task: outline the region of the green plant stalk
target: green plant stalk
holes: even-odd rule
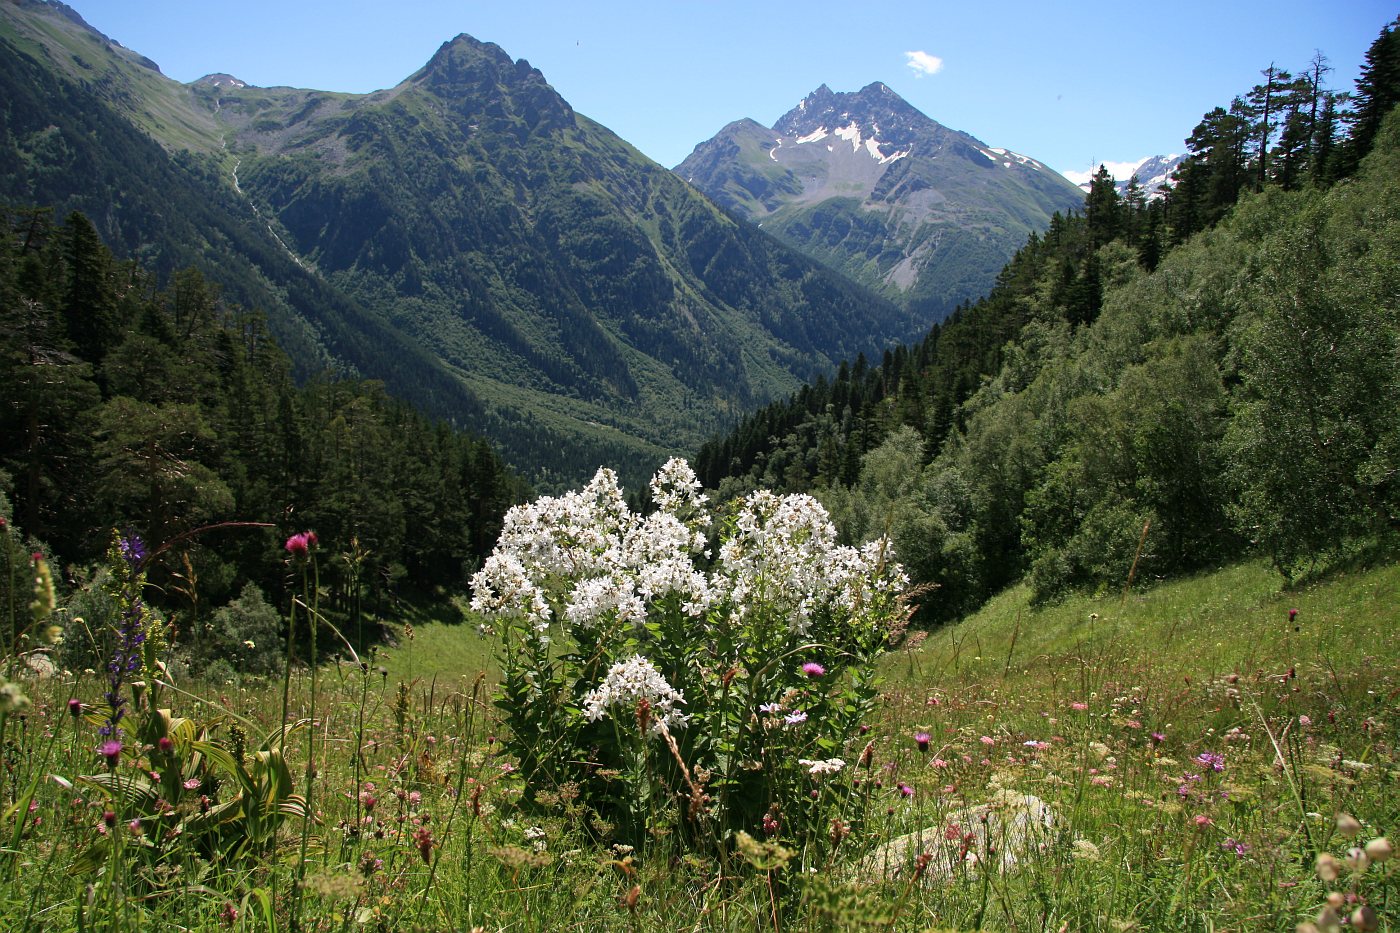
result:
[[[310,692],[308,717],[311,724],[307,737],[307,759],[305,775],[304,807],[298,862],[296,872],[296,889],[294,893],[291,929],[299,931],[300,913],[310,832],[310,824],[314,816],[313,792],[316,773],[315,746],[315,723],[317,700],[317,676],[319,660],[317,654],[317,636],[319,581],[318,569],[314,557],[308,557],[315,578],[314,587],[310,587],[307,568],[303,564],[303,608],[306,612],[310,636]]]
[[[419,899],[414,919],[415,926],[419,923],[428,894],[432,889],[445,847],[461,805],[462,792],[464,788],[467,768],[467,743],[474,734],[476,705],[483,677],[479,674],[473,685],[472,699],[468,706],[469,713],[461,738],[463,751],[453,797],[453,803],[443,830],[439,848],[433,859],[423,894]],[[467,825],[467,845],[465,858],[467,878],[470,878],[472,854],[472,828],[475,823],[474,817]]]

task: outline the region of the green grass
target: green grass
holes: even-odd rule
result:
[[[885,693],[867,740],[875,742],[870,771],[859,771],[875,817],[845,842],[836,863],[805,865],[805,852],[773,874],[685,851],[666,836],[630,853],[614,850],[565,791],[533,811],[519,808],[521,785],[493,739],[500,729],[490,702],[491,643],[451,612],[407,603],[390,618],[396,641],[356,665],[322,668],[314,701],[306,671],[293,677],[291,717],[314,721],[290,742],[287,755],[297,794],[305,790],[308,749],[314,757],[314,822],[306,824],[306,868],[298,870],[303,824],[288,816],[265,855],[218,857],[148,819],[138,836],[126,827],[130,813],[77,776],[103,774],[93,719],[74,722],[66,712],[70,695],[100,708],[103,680],[89,673],[21,683],[35,706],[1,721],[6,747],[0,844],[0,927],[6,929],[283,930],[299,891],[302,930],[751,930],[755,929],[1280,930],[1315,917],[1331,889],[1370,904],[1382,930],[1400,929],[1400,884],[1394,861],[1323,884],[1311,868],[1316,856],[1398,831],[1400,770],[1394,731],[1400,723],[1400,565],[1359,566],[1289,591],[1263,564],[1244,564],[1149,590],[1031,608],[1025,589],[1010,590],[963,623],[934,632],[915,651],[895,650],[884,661]],[[999,788],[1043,798],[1057,814],[1056,826],[1006,871],[977,869],[960,859],[968,807],[996,800]],[[164,692],[160,703],[210,726],[213,742],[229,745],[231,724],[241,721],[251,750],[279,723],[281,682],[250,681]],[[926,884],[861,877],[859,855],[896,834],[929,826],[955,867]],[[109,807],[123,857],[97,859]],[[1342,811],[1360,820],[1360,836],[1349,842],[1334,826]],[[179,814],[197,809],[203,788],[171,803]],[[1203,754],[1222,755],[1220,772],[1195,760]],[[995,864],[995,856],[974,842],[968,851]],[[927,752],[914,743],[918,730],[932,735]],[[135,776],[130,753],[117,774]]]

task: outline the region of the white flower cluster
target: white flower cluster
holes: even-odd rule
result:
[[[572,625],[595,626],[604,616],[637,625],[645,621],[648,602],[672,593],[680,595],[682,610],[692,617],[700,617],[712,602],[709,580],[694,567],[693,557],[705,547],[704,533],[683,523],[674,510],[685,508],[699,525],[707,522],[698,480],[684,460],[671,459],[653,479],[652,488],[663,509],[643,520],[627,507],[613,471],[601,468],[585,489],[515,507],[507,513],[495,552],[473,579],[473,610],[496,614],[514,614],[524,617],[542,634],[552,617],[544,594],[551,582],[566,581],[571,589],[564,598],[563,614]]]
[[[661,509],[644,519],[628,509],[614,472],[602,468],[584,489],[512,508],[507,514],[495,553],[472,579],[474,611],[525,618],[539,636],[547,632],[554,606],[572,626],[591,628],[613,621],[640,627],[655,600],[677,595],[682,612],[697,620],[720,602],[741,618],[756,602],[775,607],[788,617],[794,635],[804,636],[814,613],[831,607],[848,616],[870,605],[878,592],[897,593],[908,581],[889,557],[887,542],[876,542],[859,549],[837,546],[835,531],[825,510],[812,496],[755,492],[745,500],[736,518],[733,535],[721,546],[717,570],[709,577],[694,566],[697,555],[708,555],[703,529],[709,520],[699,481],[684,459],[668,460],[651,482],[652,497]]]
[[[629,712],[635,711],[640,700],[646,699],[650,706],[652,723],[649,730],[654,734],[662,724],[671,730],[684,727],[688,717],[676,707],[685,703],[683,695],[671,686],[653,664],[640,654],[613,664],[601,684],[586,695],[583,702],[583,712],[589,721],[596,721],[607,715],[610,709],[619,706]]]
[[[701,511],[708,499],[701,491],[701,484],[686,460],[679,458],[672,458],[666,462],[649,482],[653,500],[662,511],[674,515],[680,515],[689,511]]]
[[[637,520],[625,502],[614,471],[602,467],[585,488],[559,497],[543,497],[532,503],[516,506],[507,512],[495,552],[513,554],[536,578],[556,575],[575,576],[605,569],[605,555]]]
[[[876,590],[893,593],[907,587],[907,577],[890,558],[888,542],[882,538],[859,549],[835,545],[835,530],[823,505],[808,495],[777,496],[766,490],[749,495],[736,518],[735,533],[720,549],[721,574],[726,582],[721,595],[740,611],[756,599],[776,603],[789,611],[794,632],[802,636],[818,608],[835,605],[851,612],[869,604]]]
[[[542,590],[534,583],[525,567],[518,558],[498,547],[472,579],[473,597],[470,604],[473,611],[494,615],[519,616],[527,620],[538,635],[547,631],[552,614]]]
[[[799,759],[799,764],[808,768],[809,774],[816,776],[839,773],[845,766],[846,762],[839,757],[822,760]]]

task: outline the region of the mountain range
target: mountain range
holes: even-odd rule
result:
[[[417,72],[392,88],[366,94],[252,86],[226,73],[183,84],[164,77],[155,63],[98,33],[62,2],[3,0],[0,20],[0,203],[84,211],[114,248],[163,272],[198,265],[236,302],[262,310],[303,377],[326,370],[375,378],[428,413],[483,430],[541,489],[573,481],[603,462],[640,476],[665,455],[690,448],[744,410],[788,392],[840,362],[917,335],[954,302],[984,292],[1012,249],[1056,209],[1072,209],[1079,192],[1044,166],[940,127],[878,84],[852,96],[821,89],[775,126],[774,144],[761,157],[782,170],[748,199],[767,215],[713,193],[726,210],[569,105],[529,63],[464,34],[448,42]],[[741,122],[739,149],[759,137]],[[811,145],[820,129],[829,145]]]
[[[894,301],[919,310],[923,316],[939,320],[961,302],[985,295],[998,273],[1031,232],[1044,231],[1054,213],[1082,209],[1084,192],[1038,160],[1003,148],[990,147],[970,135],[946,127],[914,108],[884,83],[874,82],[854,93],[837,93],[822,84],[768,129],[750,118],[733,122],[699,146],[674,170],[727,209]]]
[[[1188,157],[1186,154],[1166,154],[1148,157],[1133,163],[1114,163],[1115,167],[1111,172],[1114,177],[1116,189],[1120,196],[1126,196],[1131,180],[1135,177],[1142,192],[1149,199],[1162,196],[1164,186],[1170,183],[1172,175]],[[1086,193],[1091,189],[1090,180],[1079,182],[1078,187]]]

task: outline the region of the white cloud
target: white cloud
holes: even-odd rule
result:
[[[907,66],[915,73],[916,77],[921,77],[938,73],[943,68],[943,61],[940,57],[921,51],[909,51],[905,53]]]
[[[1127,181],[1132,175],[1149,157],[1145,157],[1139,160],[1118,162],[1110,161],[1095,162],[1091,169],[1084,171],[1064,171],[1060,173],[1077,185],[1086,185],[1097,171],[1100,164],[1104,165],[1111,176],[1117,181]]]

